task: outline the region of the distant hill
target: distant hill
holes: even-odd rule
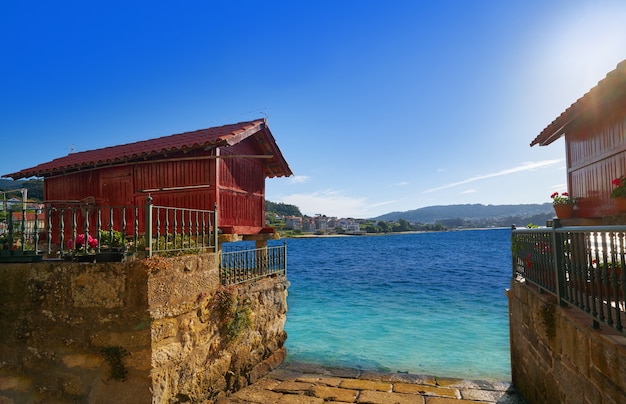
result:
[[[28,189],[28,199],[43,200],[43,180],[39,179],[21,180],[16,181],[9,179],[0,179],[0,191],[5,191],[18,190],[22,188]],[[12,193],[11,197],[20,195],[17,191],[16,193]]]
[[[277,203],[266,200],[265,203],[265,213],[273,213],[282,216],[297,216],[301,217],[303,216],[300,210],[297,206],[283,203]]]
[[[530,223],[542,225],[555,215],[551,203],[538,204],[500,205],[465,204],[461,205],[433,206],[402,212],[391,212],[372,219],[378,221],[396,221],[403,219],[409,222],[416,222],[428,224],[441,223],[449,227],[509,226],[513,224],[524,226]]]

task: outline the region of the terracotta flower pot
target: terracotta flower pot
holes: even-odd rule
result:
[[[618,212],[622,213],[626,212],[626,197],[615,197],[617,198],[613,198],[615,207]]]
[[[554,205],[553,205],[557,218],[561,219],[565,219],[572,218],[574,213],[574,205],[572,204],[556,204]]]

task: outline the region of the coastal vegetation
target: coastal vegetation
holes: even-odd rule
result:
[[[554,212],[550,203],[543,204],[493,205],[472,204],[440,206],[431,206],[404,212],[393,212],[373,218],[361,219],[342,219],[358,223],[359,233],[379,234],[414,231],[443,231],[454,229],[510,227],[512,225],[524,226],[530,223],[537,223],[544,224],[549,220],[553,218]],[[328,234],[355,234],[355,231],[348,231],[340,225],[333,225],[323,229],[318,228],[313,231],[306,232],[302,229],[289,227],[287,217],[298,217],[304,221],[315,219],[302,213],[297,206],[283,203],[277,203],[266,201],[266,224],[280,231],[282,235],[286,237],[302,235],[303,233]],[[316,214],[316,218],[322,218],[328,223],[332,224],[338,219]]]

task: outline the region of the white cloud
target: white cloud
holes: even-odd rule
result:
[[[554,159],[552,160],[547,160],[535,162],[526,162],[518,166],[492,173],[469,178],[464,180],[433,188],[424,191],[421,193],[430,193],[477,181],[491,178],[501,176],[513,174],[526,171],[530,171],[535,169],[548,167],[556,164],[562,162],[562,159]]]
[[[397,183],[391,184],[394,186],[401,186],[401,187],[410,185],[410,183],[406,181],[402,181]]]
[[[468,194],[476,193],[477,191],[474,189],[470,189],[465,191],[460,192],[461,195]]]
[[[292,184],[299,184],[306,183],[310,181],[311,177],[307,176],[299,175],[301,176],[294,176],[289,178],[289,182]]]
[[[329,190],[325,190],[306,194],[295,194],[287,195],[281,198],[281,202],[298,206],[303,214],[311,216],[318,214],[323,214],[329,216],[343,217],[364,218],[379,215],[373,209],[393,203],[395,201],[387,201],[371,204],[367,204],[367,198],[346,196],[343,191]]]

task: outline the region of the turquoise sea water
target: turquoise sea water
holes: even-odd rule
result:
[[[344,366],[376,370],[476,379],[509,381],[510,377],[508,314],[505,290],[509,285],[511,269],[510,252],[510,229],[491,229],[447,232],[335,238],[287,239],[289,288],[287,321],[286,325],[288,361],[307,362],[331,366]]]

